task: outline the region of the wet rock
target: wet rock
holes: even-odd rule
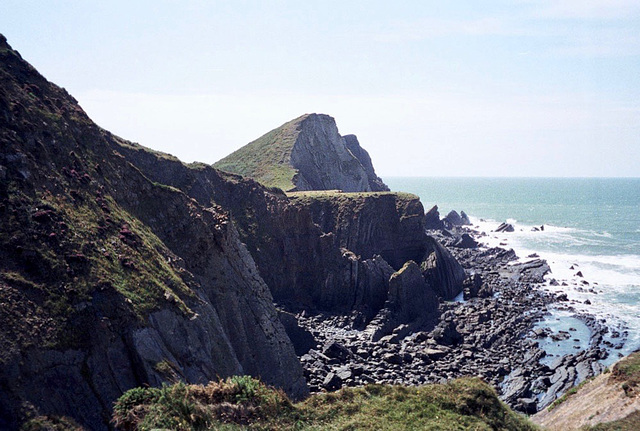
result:
[[[496,232],[500,232],[498,233],[507,232],[514,232],[515,229],[514,229],[513,225],[510,224],[505,222],[506,223],[502,223],[493,231]]]
[[[520,279],[523,281],[531,283],[544,283],[544,276],[551,271],[547,262],[541,259],[535,259],[530,261],[514,265],[510,268],[511,271],[519,273]]]

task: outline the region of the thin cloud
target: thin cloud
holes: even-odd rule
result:
[[[457,20],[453,19],[421,18],[413,20],[395,21],[367,36],[380,43],[399,43],[418,42],[455,37],[481,37],[525,38],[541,41],[538,52],[527,51],[528,55],[542,55],[584,57],[623,57],[640,55],[640,33],[637,28],[640,23],[640,2],[636,1],[617,0],[612,2],[591,0],[584,2],[567,0],[559,2],[522,2],[523,6],[513,11],[499,15]],[[533,5],[527,8],[524,3]]]
[[[635,0],[545,0],[544,1],[528,2],[536,5],[535,10],[535,16],[543,18],[560,19],[578,19],[601,20],[627,20],[640,17],[640,2]]]

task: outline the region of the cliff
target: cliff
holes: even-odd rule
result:
[[[420,266],[427,285],[445,299],[451,299],[461,292],[465,271],[446,249],[425,234],[424,209],[417,196],[405,193],[378,192],[345,193],[334,191],[293,192],[287,195],[276,189],[265,188],[254,180],[222,172],[205,165],[185,165],[176,160],[129,145],[120,149],[150,180],[178,188],[204,206],[219,205],[228,210],[271,293],[277,302],[292,310],[303,308],[352,315],[357,326],[365,326],[384,307],[388,297],[390,276],[411,259]],[[434,310],[425,310],[426,316]]]
[[[376,175],[368,153],[362,148],[354,135],[340,136],[334,118],[321,114],[306,114],[275,129],[243,147],[213,165],[218,169],[252,178],[267,186],[280,188],[285,191],[330,190],[336,189],[348,192],[389,191],[388,187]]]
[[[0,428],[15,428],[20,421],[39,415],[67,415],[92,429],[107,428],[112,402],[130,387],[179,380],[195,384],[234,374],[250,374],[283,389],[295,399],[308,393],[301,367],[273,305],[273,300],[292,310],[317,310],[345,315],[356,328],[370,325],[377,338],[398,325],[435,316],[440,298],[450,299],[462,290],[463,269],[441,245],[426,236],[424,210],[416,195],[369,191],[387,188],[375,175],[370,159],[353,136],[340,137],[332,117],[314,114],[300,117],[240,150],[246,167],[257,161],[255,154],[295,161],[295,165],[281,164],[269,174],[286,172],[292,186],[366,191],[351,194],[338,191],[284,193],[254,180],[199,164],[185,165],[176,158],[124,140],[94,125],[67,91],[49,83],[0,38],[0,214],[4,219],[0,233],[0,299],[4,305],[0,312]]]
[[[0,37],[0,215],[3,221],[0,230],[0,379],[0,429],[14,429],[22,421],[38,415],[68,416],[91,429],[107,429],[113,402],[128,388],[178,379],[191,383],[205,383],[220,376],[249,373],[286,390],[294,398],[308,393],[299,362],[272,303],[272,297],[227,212],[219,206],[202,205],[177,188],[150,180],[127,157],[128,151],[148,151],[118,138],[94,125],[70,95],[41,76]],[[158,152],[150,157],[180,163]]]
[[[187,165],[131,145],[120,149],[150,180],[179,188],[204,206],[219,205],[228,210],[271,293],[277,302],[295,311],[303,308],[352,315],[357,326],[365,326],[384,307],[389,298],[389,281],[392,274],[410,260],[420,265],[426,284],[443,298],[452,299],[461,291],[465,272],[447,250],[425,234],[423,207],[416,195],[387,192],[345,193],[333,191],[294,192],[286,195],[279,191],[266,188],[252,180],[221,172],[204,165]],[[433,309],[425,309],[425,315],[433,314]]]

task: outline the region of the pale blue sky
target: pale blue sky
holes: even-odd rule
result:
[[[98,124],[123,137],[188,160],[211,163],[288,120],[310,111],[334,115],[342,134],[355,133],[371,155],[380,176],[640,176],[640,0],[436,1],[381,2],[377,1],[120,1],[49,1],[3,0],[0,6],[0,30],[20,53],[50,80],[68,89]]]

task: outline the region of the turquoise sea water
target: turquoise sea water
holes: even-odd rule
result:
[[[549,277],[569,284],[560,288],[582,304],[587,298],[592,304],[581,309],[628,328],[629,336],[622,353],[627,353],[640,347],[640,178],[408,178],[383,178],[392,190],[410,192],[419,195],[426,210],[437,204],[442,218],[452,209],[466,212],[480,229],[488,233],[487,245],[509,244],[521,258],[535,252],[549,261],[553,272]],[[490,232],[502,221],[510,221],[517,228],[514,233],[496,234]],[[533,232],[532,227],[546,227],[543,232]],[[585,278],[576,275],[579,270]]]

